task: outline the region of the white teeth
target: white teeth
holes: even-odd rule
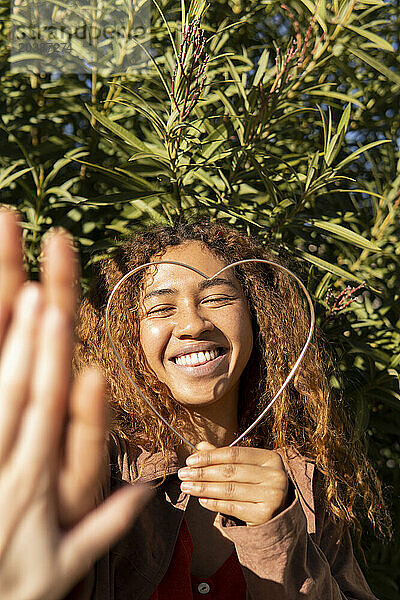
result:
[[[219,350],[211,350],[209,351],[194,353],[192,353],[180,356],[175,359],[176,364],[183,366],[197,366],[213,360],[219,356]]]

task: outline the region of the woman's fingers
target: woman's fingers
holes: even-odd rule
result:
[[[77,581],[85,575],[97,558],[106,551],[108,546],[112,545],[128,528],[151,497],[153,492],[149,487],[141,485],[128,486],[114,494],[98,508],[89,514],[67,534],[60,549],[59,561],[61,574],[60,579],[68,584],[73,581]],[[57,598],[62,596],[57,588]]]
[[[73,386],[65,437],[66,441],[63,464],[59,480],[59,514],[62,525],[68,527],[77,522],[94,507],[96,495],[103,475],[106,428],[107,412],[104,397],[104,378],[97,369],[92,368],[78,377]]]
[[[189,456],[186,461],[187,466],[194,467],[198,467],[221,464],[234,464],[239,463],[244,464],[266,466],[278,466],[282,464],[281,458],[276,452],[257,448],[232,446],[206,450],[201,450]]]
[[[43,266],[42,280],[44,284],[46,302],[50,305],[54,305],[70,319],[74,320],[76,310],[77,298],[77,294],[76,285],[79,273],[77,255],[73,245],[73,238],[66,231],[60,231],[56,233],[52,233],[46,237],[43,246],[43,258],[42,262]]]
[[[40,472],[48,472],[53,464],[55,468],[59,465],[60,445],[66,411],[66,403],[70,382],[70,370],[72,339],[71,327],[69,321],[59,309],[54,306],[44,308],[39,330],[35,363],[33,368],[31,384],[30,397],[22,418],[19,439],[15,450],[18,469],[29,460],[29,468],[26,476],[38,481]]]
[[[18,292],[25,279],[25,273],[23,265],[23,257],[21,239],[21,229],[18,223],[17,214],[13,211],[2,208],[0,210],[0,348],[1,348],[5,335],[12,311]]]
[[[0,336],[3,342],[0,365],[0,465],[0,514],[6,516],[0,532],[0,595],[15,598],[35,597],[50,600],[65,596],[71,586],[85,574],[96,558],[126,530],[148,497],[149,492],[138,486],[125,489],[96,509],[93,502],[98,486],[104,452],[105,415],[102,378],[94,370],[79,379],[71,392],[71,359],[73,340],[72,324],[76,300],[75,284],[77,276],[76,262],[70,238],[54,234],[45,242],[43,284],[28,284],[20,291],[24,278],[20,240],[16,217],[7,212],[0,215]],[[60,504],[70,526],[66,532],[59,518]]]
[[[207,467],[190,468],[186,467],[179,469],[178,474],[179,478],[183,481],[202,481],[206,482],[221,481],[226,481],[250,483],[261,483],[265,480],[266,474],[265,469],[271,469],[268,467],[263,467],[259,465],[253,465],[229,463],[228,464],[214,465]]]
[[[205,508],[212,511],[237,518],[245,522],[250,526],[257,525],[266,522],[275,515],[270,511],[265,509],[264,503],[257,503],[234,501],[215,499],[210,499],[200,498],[199,503]]]
[[[19,295],[11,324],[6,336],[2,353],[0,368],[0,465],[6,459],[17,435],[23,411],[26,404],[30,384],[36,341],[42,299],[39,285],[30,282],[22,290]]]
[[[275,489],[271,488],[262,484],[250,484],[234,482],[183,482],[181,485],[181,490],[193,496],[203,498],[249,502],[264,502],[271,496],[275,494]]]
[[[180,490],[198,498],[201,505],[210,510],[223,513],[243,520],[249,525],[258,525],[266,522],[282,510],[286,503],[288,486],[288,479],[281,458],[276,452],[249,447],[235,447],[211,448],[204,445],[198,445],[198,451],[189,457],[186,462],[188,466],[179,470],[178,475],[182,481]]]

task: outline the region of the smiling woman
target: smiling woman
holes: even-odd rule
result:
[[[77,372],[94,362],[100,369],[78,373],[71,384],[72,327],[77,270],[70,238],[54,233],[44,244],[45,265],[42,281],[25,285],[17,220],[9,211],[0,211],[0,508],[5,516],[0,525],[0,595],[2,600],[58,600],[67,597],[76,600],[194,600],[206,595],[214,600],[279,599],[374,600],[353,554],[348,525],[358,525],[359,498],[374,523],[385,512],[378,481],[330,392],[316,339],[309,345],[300,369],[262,422],[241,440],[241,446],[229,446],[275,395],[300,352],[308,333],[308,313],[300,292],[283,269],[255,262],[254,258],[270,260],[272,254],[245,235],[217,223],[199,223],[152,229],[136,235],[103,264],[92,293],[81,305],[74,363]],[[108,324],[133,381],[122,372],[107,338],[105,322],[106,303],[113,289]],[[113,418],[107,436],[107,458],[104,465],[105,420],[101,370],[104,375]],[[141,270],[123,287],[115,287],[118,281],[138,266],[164,260]],[[147,494],[140,482],[148,482],[156,491],[143,509]],[[165,423],[170,423],[190,441],[185,444]],[[143,398],[148,398],[165,420],[157,418]],[[231,267],[231,262],[253,259]]]
[[[206,593],[214,599],[309,598],[373,598],[353,556],[348,525],[357,527],[360,498],[372,522],[379,527],[385,512],[378,481],[330,391],[324,367],[325,356],[314,338],[296,375],[259,426],[243,439],[241,447],[227,447],[276,394],[297,358],[307,337],[309,324],[308,309],[299,290],[284,271],[265,264],[249,263],[228,269],[215,279],[208,279],[235,260],[258,258],[277,261],[276,257],[247,236],[218,223],[202,222],[150,229],[135,235],[102,264],[97,282],[81,306],[75,362],[77,372],[88,363],[96,363],[105,374],[112,413],[109,446],[109,475],[105,476],[101,494],[108,496],[114,489],[141,481],[154,483],[158,491],[128,535],[99,563],[89,585],[92,598],[125,600],[135,591],[138,597],[156,600],[197,598]],[[195,454],[153,413],[121,369],[107,339],[104,318],[107,299],[121,277],[147,262],[166,261],[140,271],[116,291],[109,309],[109,324],[116,346],[134,382],[167,421],[200,450]],[[126,569],[127,560],[133,569]]]

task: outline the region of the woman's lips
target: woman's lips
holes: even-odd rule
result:
[[[182,365],[184,364],[179,364],[175,361],[170,361],[174,367],[178,369],[183,373],[189,375],[197,376],[208,375],[214,372],[220,365],[224,360],[227,355],[227,351],[221,349],[220,352],[221,352],[217,357],[207,361],[201,364],[190,364]]]
[[[183,366],[198,366],[204,364],[213,360],[223,353],[221,348],[215,348],[215,349],[193,352],[178,356],[173,359],[176,364]]]

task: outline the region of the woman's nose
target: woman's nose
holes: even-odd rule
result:
[[[196,307],[187,307],[177,312],[177,317],[174,329],[174,335],[179,338],[187,336],[193,338],[195,338],[205,331],[209,331],[213,329],[214,325],[203,315],[199,311]]]

